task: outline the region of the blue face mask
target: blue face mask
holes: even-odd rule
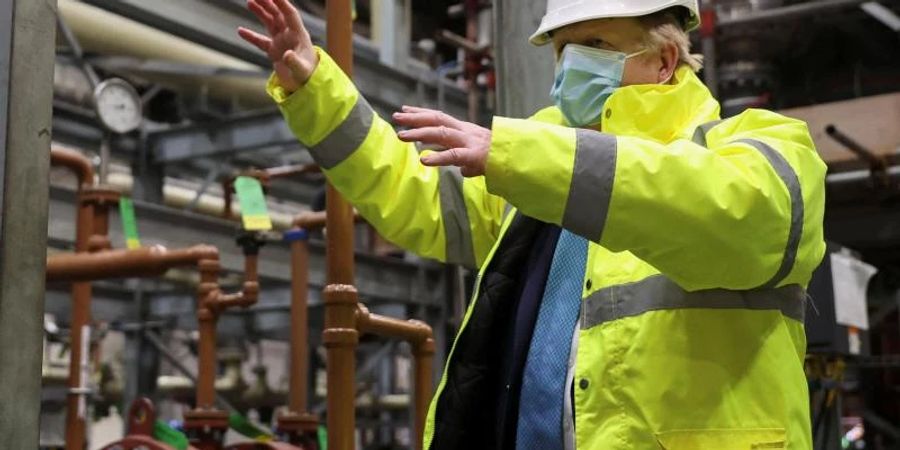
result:
[[[631,54],[606,50],[575,44],[567,44],[564,49],[557,64],[555,80],[550,94],[571,126],[582,127],[599,123],[604,103],[621,83],[625,62],[629,58],[644,53],[647,49]]]

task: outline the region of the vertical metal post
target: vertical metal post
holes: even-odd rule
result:
[[[551,103],[549,92],[552,85],[554,73],[554,57],[551,46],[535,47],[528,42],[530,35],[537,29],[546,7],[546,0],[537,0],[525,2],[518,0],[496,0],[494,4],[495,61],[497,68],[497,114],[513,117],[527,117]]]
[[[714,97],[718,96],[718,83],[716,53],[716,36],[715,36],[717,16],[714,0],[704,0],[701,12],[701,28],[700,28],[702,52],[704,60],[704,70],[703,68],[704,82]]]
[[[39,447],[39,426],[44,299],[47,230],[49,153],[52,106],[52,82],[55,47],[55,0],[0,0],[0,186],[2,190],[0,218],[0,341],[7,344],[0,346],[0,432],[3,448],[18,449],[32,449]]]
[[[404,70],[409,56],[411,37],[411,0],[375,0],[372,10],[373,14],[372,20],[373,38],[379,45],[379,59],[382,64]]]
[[[100,185],[108,185],[109,170],[111,154],[111,144],[112,134],[106,131],[101,139],[100,148],[99,182]]]
[[[328,234],[326,258],[327,272],[327,284],[323,294],[325,306],[325,329],[323,333],[323,342],[327,350],[327,401],[328,413],[327,422],[329,450],[353,450],[355,442],[355,352],[358,342],[359,333],[356,328],[356,312],[358,296],[354,283],[353,258],[354,254],[353,235],[353,217],[351,207],[329,182],[326,199],[326,225]],[[352,77],[352,21],[350,0],[326,0],[327,31],[326,35],[328,52],[345,73]]]

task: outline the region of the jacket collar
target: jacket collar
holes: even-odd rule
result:
[[[599,130],[618,135],[627,135],[644,137],[665,143],[681,138],[690,139],[697,126],[715,120],[719,119],[719,105],[706,87],[688,66],[681,66],[676,71],[674,84],[660,84],[634,85],[619,88],[611,95],[604,106],[603,118]],[[535,114],[531,119],[554,124],[568,125],[557,107],[553,106],[544,109]]]
[[[674,72],[675,82],[670,84],[653,84],[625,86],[617,89],[605,103],[600,130],[614,134],[639,136],[666,143],[681,138],[690,138],[696,127],[704,123],[719,119],[719,105],[705,86],[688,66],[682,65]]]

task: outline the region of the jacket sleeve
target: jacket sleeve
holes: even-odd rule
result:
[[[766,111],[752,110],[709,129],[704,143],[682,139],[666,144],[646,139],[504,118],[494,118],[492,144],[485,174],[489,191],[503,197],[524,214],[546,221],[556,223],[613,251],[630,251],[690,291],[711,288],[748,289],[797,283],[805,285],[824,254],[823,225],[825,165],[817,155],[805,123]]]
[[[505,202],[502,198],[487,193],[483,177],[464,179],[457,168],[431,168],[421,165],[415,145],[400,141],[391,125],[380,117],[360,94],[351,81],[324,50],[317,49],[320,57],[319,65],[305,86],[289,95],[277,85],[273,74],[266,89],[278,105],[293,133],[306,146],[329,180],[385,238],[408,250],[437,260],[477,267],[483,262],[499,233]]]

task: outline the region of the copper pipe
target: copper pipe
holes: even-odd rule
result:
[[[290,346],[291,356],[290,365],[291,369],[290,376],[289,410],[294,413],[305,413],[307,408],[308,356],[308,281],[309,261],[308,236],[304,236],[291,242],[292,273],[291,284],[291,339]]]
[[[356,359],[355,351],[358,343],[359,333],[356,328],[355,320],[358,301],[358,295],[354,286],[343,284],[330,284],[322,291],[325,302],[325,328],[322,339],[327,351],[326,365],[327,371],[327,424],[329,449],[342,450],[353,450],[355,439],[355,402],[356,390],[355,381]]]
[[[435,351],[435,343],[432,337],[429,337],[425,340],[413,345],[414,367],[414,415],[414,450],[422,450],[424,439],[424,432],[427,415],[433,393],[433,359]]]
[[[198,316],[200,331],[200,347],[198,359],[198,372],[197,393],[196,397],[197,409],[214,409],[216,362],[215,358],[216,346],[216,324],[220,313],[230,307],[247,307],[252,305],[257,301],[259,288],[257,280],[256,265],[257,255],[245,255],[245,269],[251,272],[245,272],[245,279],[241,292],[234,294],[226,294],[221,291],[218,284],[218,277],[221,268],[218,259],[202,259],[197,263],[201,277],[201,283],[198,289]]]
[[[258,297],[258,255],[252,254],[246,255],[245,264],[246,279],[241,292],[236,294],[224,294],[218,286],[218,277],[220,270],[218,248],[203,245],[169,251],[160,246],[149,247],[133,250],[112,250],[95,253],[82,253],[53,255],[48,258],[47,280],[77,280],[76,286],[90,288],[86,280],[137,276],[146,277],[158,276],[173,267],[195,265],[200,269],[201,282],[198,292],[198,315],[200,338],[198,362],[197,409],[188,414],[187,428],[200,429],[198,449],[214,449],[227,427],[227,414],[215,409],[216,338],[215,334],[218,314],[227,307],[252,305]],[[83,415],[79,415],[82,427],[71,427],[73,437],[83,439]]]
[[[284,434],[288,443],[310,450],[317,450],[317,430],[319,422],[318,418],[307,411],[308,394],[307,390],[308,376],[308,279],[309,265],[308,232],[303,229],[295,229],[285,233],[285,240],[291,243],[291,306],[290,349],[290,371],[288,401],[288,410],[277,417],[277,427],[279,432]]]
[[[92,253],[67,253],[48,256],[46,276],[48,281],[83,281],[135,277],[157,277],[163,275],[169,268],[189,266],[202,259],[218,259],[218,249],[205,245],[200,245],[189,248],[169,250],[161,246],[153,246],[130,250],[119,249]]]
[[[184,428],[189,432],[191,444],[200,450],[217,450],[221,448],[224,435],[228,428],[228,414],[215,408],[216,349],[217,348],[216,327],[219,315],[225,309],[231,307],[247,307],[257,302],[259,289],[257,268],[258,264],[258,254],[254,251],[248,251],[245,246],[245,279],[241,292],[234,294],[224,294],[218,286],[220,267],[218,258],[203,259],[197,262],[201,277],[201,281],[198,291],[197,311],[199,335],[198,367],[196,389],[196,408],[185,414]]]
[[[323,342],[327,350],[327,425],[329,450],[353,450],[355,431],[355,352],[359,335],[355,323],[358,295],[354,285],[352,208],[329,182],[326,195],[326,226],[329,233],[326,250],[327,284],[323,292],[325,307],[325,329],[323,333]],[[347,0],[326,0],[326,40],[329,54],[348,76],[352,77],[353,59],[351,2]]]
[[[417,320],[403,320],[370,313],[364,305],[359,304],[356,313],[356,319],[358,328],[360,332],[385,337],[400,339],[416,344],[431,338],[432,334],[431,328],[426,324]]]
[[[198,301],[197,310],[199,326],[198,368],[196,390],[196,410],[215,409],[215,384],[216,362],[215,358],[216,348],[216,329],[217,319],[215,310],[211,306],[215,303],[218,292],[218,277],[220,268],[218,260],[201,260],[198,264],[201,276],[201,284],[198,290]]]
[[[94,172],[92,164],[88,158],[80,153],[75,151],[59,148],[53,148],[51,151],[51,166],[59,166],[64,167],[72,171],[77,177],[79,187],[90,187],[94,182]]]
[[[424,427],[428,409],[432,394],[432,363],[434,352],[433,332],[430,326],[418,320],[403,320],[370,313],[364,305],[358,304],[356,312],[356,320],[359,331],[380,336],[402,339],[412,344],[414,359],[414,399],[415,403],[414,438],[414,450],[421,450],[423,442]]]
[[[72,300],[69,376],[68,383],[66,425],[66,448],[70,450],[81,450],[85,444],[87,398],[88,392],[85,382],[88,376],[89,366],[86,351],[89,346],[90,320],[90,309],[92,290],[89,282],[73,283],[71,288]],[[93,170],[88,160],[78,153],[61,150],[52,150],[51,157],[54,161],[73,170],[79,179],[79,185],[76,224],[75,249],[81,253],[109,248],[108,229],[108,210],[111,205],[117,204],[119,196],[117,191],[88,184],[93,182]]]
[[[327,220],[327,211],[309,211],[296,215],[293,222],[294,227],[310,231],[321,229],[326,226]],[[357,211],[353,210],[353,221],[358,222],[362,221],[362,218]]]

